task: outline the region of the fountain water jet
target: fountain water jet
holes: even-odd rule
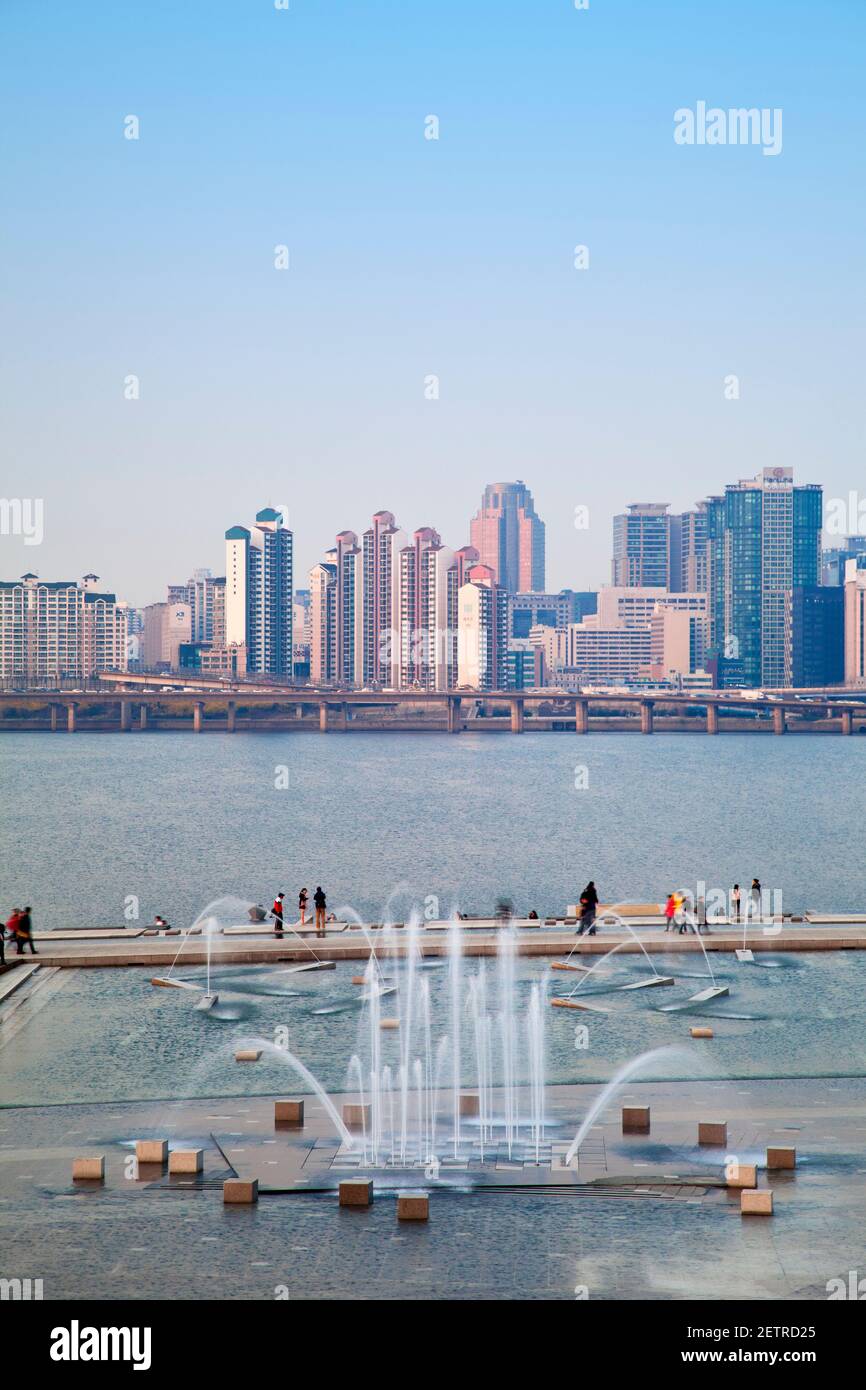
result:
[[[584,1139],[598,1116],[613,1098],[619,1089],[635,1075],[644,1070],[663,1057],[671,1057],[676,1056],[691,1057],[686,1049],[676,1046],[668,1046],[654,1049],[633,1058],[618,1069],[596,1099],[579,1127],[563,1161],[564,1166],[570,1166]]]

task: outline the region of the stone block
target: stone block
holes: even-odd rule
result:
[[[357,1103],[343,1103],[342,1114],[343,1123],[349,1128],[369,1130],[371,1106],[367,1103],[363,1104]]]
[[[622,1133],[649,1133],[651,1124],[651,1112],[649,1106],[622,1107]]]
[[[76,1180],[104,1181],[105,1171],[105,1155],[94,1155],[74,1158],[72,1176]]]
[[[384,1018],[380,1020],[380,1029],[393,1030],[399,1029],[400,1023],[398,1018]]]
[[[698,1143],[702,1145],[723,1147],[727,1145],[727,1122],[715,1121],[713,1122],[698,1122]]]
[[[397,1220],[425,1221],[429,1219],[429,1195],[424,1192],[400,1192],[397,1198]]]
[[[796,1168],[796,1147],[768,1147],[766,1151],[766,1165],[768,1170],[791,1170]]]
[[[169,1173],[176,1174],[194,1174],[203,1171],[203,1149],[175,1149],[169,1153]]]
[[[726,1185],[733,1188],[754,1189],[757,1185],[757,1167],[753,1164],[734,1163],[726,1166]]]
[[[149,1164],[164,1165],[168,1157],[168,1139],[150,1139],[148,1140],[140,1140],[136,1142],[136,1158],[139,1164]]]
[[[283,1126],[301,1128],[304,1124],[304,1100],[277,1100],[274,1104],[274,1115],[275,1123]]]
[[[223,1196],[224,1204],[255,1204],[258,1200],[258,1179],[249,1180],[236,1178],[225,1179],[223,1186]]]
[[[751,1214],[769,1216],[773,1215],[773,1193],[767,1189],[754,1189],[750,1190],[743,1190],[740,1195],[740,1210],[742,1215]]]
[[[480,1099],[478,1095],[473,1093],[464,1093],[459,1095],[459,1114],[462,1116],[478,1116],[480,1112]]]
[[[373,1202],[373,1179],[357,1179],[342,1179],[339,1184],[339,1205],[346,1207],[367,1207]]]

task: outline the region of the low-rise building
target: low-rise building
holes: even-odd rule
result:
[[[127,625],[128,605],[117,600],[115,594],[98,590],[98,576],[89,573],[79,581],[43,581],[31,572],[14,581],[0,581],[0,677],[40,682],[56,679],[79,679],[92,677],[102,670],[121,671],[127,670]]]

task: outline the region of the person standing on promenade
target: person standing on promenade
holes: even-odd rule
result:
[[[299,922],[302,927],[306,922],[306,913],[308,902],[308,890],[304,887],[300,890],[298,900],[299,918]]]
[[[666,933],[670,931],[674,928],[674,921],[677,905],[677,900],[675,892],[671,891],[668,896],[665,906],[664,913],[666,923],[665,928]]]
[[[19,916],[16,929],[17,945],[17,954],[25,954],[25,945],[29,944],[32,955],[37,953],[33,943],[32,932],[31,909],[28,905]]]
[[[315,914],[315,927],[317,936],[325,936],[326,932],[326,896],[321,886],[317,886],[314,896]]]
[[[274,936],[278,938],[283,938],[283,905],[284,893],[279,891],[274,901],[272,909],[272,915],[274,919]]]
[[[740,919],[740,906],[741,898],[739,884],[734,883],[731,893],[731,911],[730,913],[731,921],[739,923]]]
[[[596,935],[596,930],[594,926],[598,901],[598,897],[594,882],[590,880],[581,895],[580,902],[581,909],[579,926],[576,934],[581,936],[586,929],[589,935]]]
[[[697,933],[705,932],[709,931],[707,916],[706,898],[702,895],[699,895],[696,902],[696,910],[695,914],[696,920],[696,929]]]
[[[761,897],[762,891],[759,879],[753,878],[750,890],[750,911],[755,920],[760,919],[761,901]]]

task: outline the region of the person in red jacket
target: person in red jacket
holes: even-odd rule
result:
[[[279,892],[276,896],[271,910],[275,925],[274,933],[277,938],[283,938],[283,906],[284,892]]]

